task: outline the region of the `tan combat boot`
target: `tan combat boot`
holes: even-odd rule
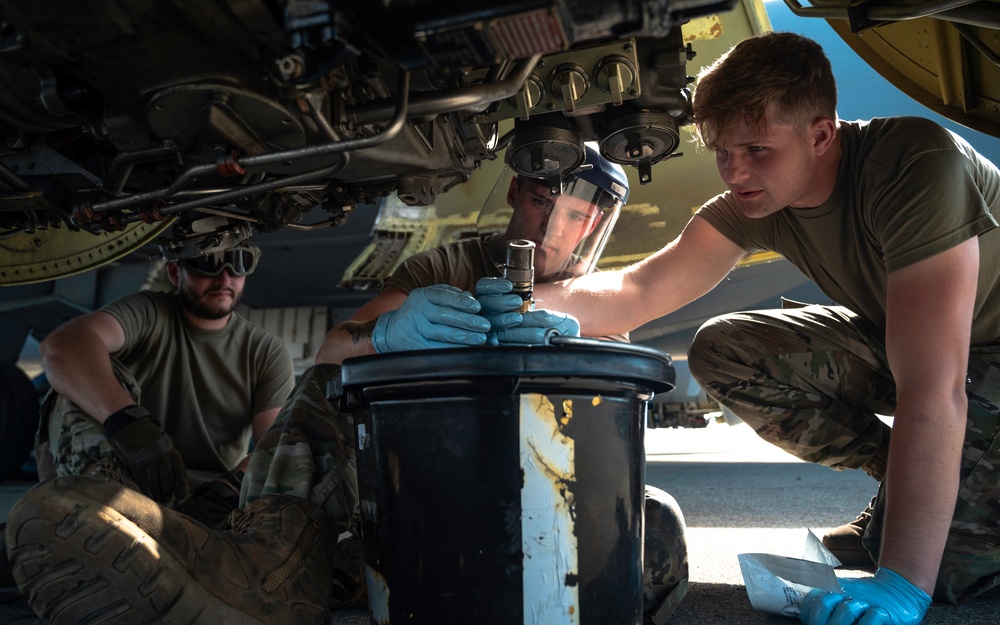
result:
[[[863,538],[866,530],[871,520],[875,500],[874,497],[868,507],[855,519],[849,523],[835,528],[822,536],[822,542],[841,562],[845,567],[867,567],[875,564],[869,552],[863,547]]]
[[[66,625],[94,621],[127,625],[168,622],[196,625],[326,625],[330,618],[329,599],[333,545],[324,514],[316,506],[296,497],[268,494],[234,515],[231,530],[215,531],[138,493],[113,482],[82,476],[70,476],[44,482],[31,490],[12,508],[6,528],[7,543],[16,581],[36,613],[54,625]]]
[[[871,521],[877,497],[873,497],[867,508],[852,521],[833,529],[822,537],[822,542],[846,567],[868,567],[876,564],[871,555],[863,544],[864,535]],[[887,441],[880,450],[860,468],[879,483],[884,481],[887,466],[888,446]]]

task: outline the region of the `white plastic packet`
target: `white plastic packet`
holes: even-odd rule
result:
[[[802,599],[813,588],[836,592],[841,590],[833,569],[841,563],[822,543],[812,531],[808,530],[803,557],[797,558],[761,553],[747,553],[738,555],[742,575],[752,607],[760,612],[786,616],[798,616]]]

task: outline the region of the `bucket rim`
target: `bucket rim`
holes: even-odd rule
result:
[[[648,347],[602,340],[554,337],[551,345],[462,347],[394,352],[345,359],[341,368],[343,389],[401,382],[437,381],[457,378],[516,377],[561,377],[617,380],[645,388],[654,393],[670,392],[675,387],[676,375],[670,356],[664,352]]]

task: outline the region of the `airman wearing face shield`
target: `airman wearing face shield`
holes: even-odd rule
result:
[[[332,328],[317,356],[317,361],[340,363],[344,358],[379,352],[480,345],[489,340],[512,344],[541,343],[547,331],[579,335],[579,326],[574,318],[554,311],[536,310],[520,312],[521,297],[509,293],[512,284],[504,279],[507,241],[526,240],[534,243],[534,281],[549,281],[588,273],[595,267],[630,190],[623,168],[602,158],[595,144],[587,143],[584,164],[561,181],[561,189],[549,189],[548,182],[522,177],[505,168],[481,211],[478,222],[480,237],[462,240],[413,255],[395,270],[382,293],[357,311],[351,319]],[[627,335],[614,335],[612,340],[627,341]]]
[[[593,143],[585,145],[586,157],[583,165],[563,181],[561,192],[555,194],[546,181],[519,176],[506,167],[477,220],[479,231],[495,261],[502,266],[504,258],[503,244],[516,238],[535,242],[535,278],[539,283],[587,274],[595,268],[629,193],[629,185],[623,168],[602,158]]]

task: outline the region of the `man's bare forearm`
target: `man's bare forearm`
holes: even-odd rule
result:
[[[900,405],[897,410],[891,442],[886,486],[887,504],[879,565],[891,568],[928,593],[932,595],[955,506],[959,485],[959,474],[965,419],[964,404],[954,407],[946,406],[932,413],[924,405],[912,411],[907,405]]]
[[[84,412],[101,422],[110,414],[135,402],[117,380],[108,354],[103,343],[85,332],[61,332],[44,341],[41,349],[42,363],[47,379],[55,391],[79,406]]]
[[[634,321],[617,306],[622,292],[621,272],[606,272],[560,282],[535,285],[534,296],[536,308],[554,310],[570,314],[577,318],[581,326],[581,331],[584,336],[601,336],[627,333],[639,325],[639,321]]]
[[[316,364],[340,364],[347,358],[372,354],[376,353],[372,341],[372,334],[377,318],[364,322],[359,322],[350,320],[338,324],[329,330],[315,360]]]

